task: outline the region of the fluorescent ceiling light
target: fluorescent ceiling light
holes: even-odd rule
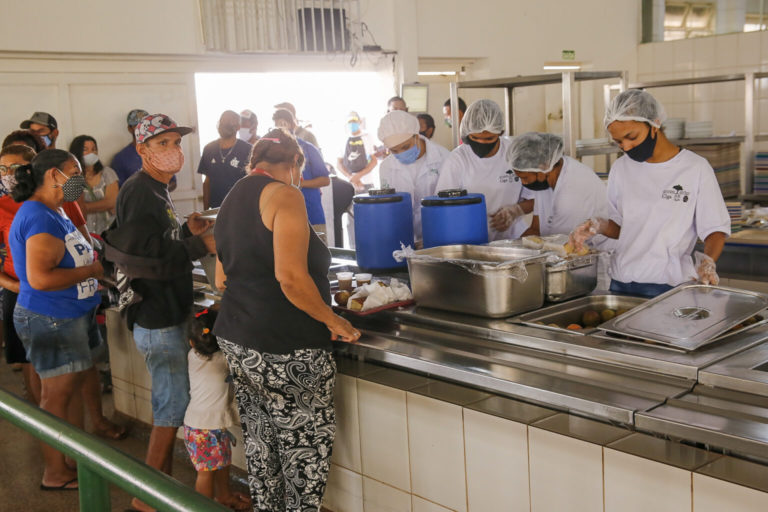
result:
[[[440,76],[447,75],[452,76],[457,74],[457,72],[455,71],[419,71],[416,75],[423,76]]]
[[[545,62],[543,68],[545,70],[580,70],[582,66],[580,62]]]

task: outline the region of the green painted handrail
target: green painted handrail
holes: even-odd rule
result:
[[[108,483],[112,483],[156,509],[165,512],[217,512],[230,510],[168,476],[112,447],[83,431],[9,392],[0,389],[0,416],[77,461],[80,512],[109,512],[111,508]]]

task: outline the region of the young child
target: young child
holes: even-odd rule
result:
[[[231,435],[226,428],[239,422],[233,397],[228,380],[229,370],[225,359],[212,332],[217,312],[211,310],[204,310],[196,315],[192,323],[188,360],[190,387],[190,400],[184,419],[184,438],[186,447],[197,473],[195,488],[198,492],[236,510],[247,510],[252,502],[244,495],[231,492],[229,481],[229,467],[231,463]]]

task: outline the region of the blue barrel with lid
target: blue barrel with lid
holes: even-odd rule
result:
[[[353,199],[354,227],[357,262],[359,267],[369,270],[402,268],[407,265],[407,261],[397,262],[392,255],[393,251],[401,249],[401,245],[414,246],[413,217],[411,194],[402,192],[399,193],[391,189],[370,189],[367,194],[356,195]]]
[[[485,244],[489,241],[487,211],[483,194],[468,194],[466,190],[460,189],[440,190],[436,196],[429,196],[421,200],[422,207],[421,211],[424,248],[447,245],[462,244]]]

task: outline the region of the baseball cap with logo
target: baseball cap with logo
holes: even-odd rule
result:
[[[127,125],[133,127],[139,124],[142,118],[150,114],[142,109],[133,109],[128,113],[127,118]]]
[[[140,120],[134,131],[137,143],[145,143],[150,139],[164,132],[175,132],[183,136],[194,131],[191,127],[178,126],[176,122],[168,116],[164,114],[152,114],[146,116]]]
[[[34,112],[30,119],[24,121],[20,123],[20,128],[25,129],[29,129],[31,124],[38,124],[46,126],[51,130],[57,130],[57,122],[55,118],[50,114],[45,112]]]

